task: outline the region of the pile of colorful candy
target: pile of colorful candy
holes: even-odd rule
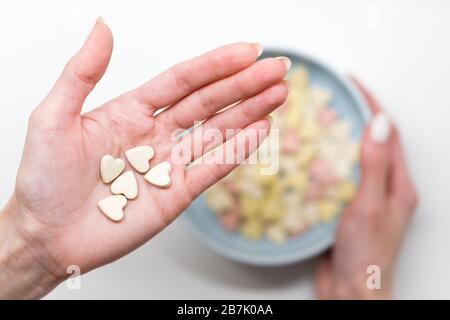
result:
[[[240,231],[247,239],[258,240],[264,236],[276,243],[283,243],[290,237],[298,235],[314,224],[329,221],[339,213],[344,205],[354,195],[355,187],[351,178],[353,167],[358,157],[359,143],[351,138],[351,123],[340,118],[334,109],[329,107],[332,99],[331,93],[323,88],[310,85],[306,68],[300,67],[293,70],[287,77],[291,87],[287,103],[272,114],[274,120],[272,128],[279,129],[280,147],[279,169],[276,175],[262,175],[259,163],[240,166],[230,175],[207,191],[205,197],[207,206],[214,212],[224,228],[230,231]]]

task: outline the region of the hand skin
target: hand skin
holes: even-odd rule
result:
[[[29,127],[14,193],[0,215],[0,298],[39,298],[46,294],[67,277],[66,268],[77,264],[83,273],[113,261],[148,241],[177,217],[200,193],[232,171],[238,164],[200,164],[188,170],[181,164],[173,164],[172,183],[168,189],[160,189],[147,183],[142,176],[134,171],[138,181],[139,195],[136,200],[128,201],[123,222],[116,223],[105,217],[96,206],[99,200],[110,195],[110,186],[100,181],[99,166],[101,157],[106,154],[124,158],[124,151],[137,145],[152,145],[156,154],[152,162],[170,161],[170,150],[179,143],[170,139],[174,129],[191,127],[196,120],[205,120],[204,127],[244,129],[230,140],[237,141],[237,137],[252,129],[270,130],[270,120],[266,116],[285,101],[289,89],[283,80],[290,63],[286,58],[270,58],[255,62],[261,50],[258,45],[246,43],[228,45],[174,66],[141,86],[110,101],[90,112],[80,114],[84,101],[105,72],[110,59],[113,45],[111,30],[99,18],[82,48],[67,64],[62,74],[48,95],[33,112],[29,120]],[[237,102],[235,106],[220,114],[216,112]],[[244,149],[245,145],[240,144],[235,150]],[[126,171],[131,169],[127,162]],[[154,113],[168,106],[160,113]]]
[[[316,278],[316,296],[321,299],[387,299],[392,298],[392,285],[394,265],[406,228],[418,201],[416,193],[408,173],[397,130],[390,123],[390,134],[386,142],[381,144],[372,141],[370,133],[371,123],[366,129],[361,150],[361,168],[362,174],[360,186],[355,197],[349,204],[344,212],[339,225],[335,245],[331,251],[325,255],[323,260],[319,266]],[[369,290],[366,283],[368,277],[367,268],[371,265],[380,266],[381,276],[381,288]],[[383,112],[377,102],[357,80],[353,78],[354,83],[360,90],[367,101],[373,115]]]

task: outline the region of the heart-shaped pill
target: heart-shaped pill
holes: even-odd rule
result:
[[[112,195],[114,196],[110,196],[103,199],[98,202],[98,206],[103,213],[110,219],[114,221],[120,221],[122,220],[124,215],[123,210],[127,203],[127,199],[122,195]]]
[[[127,171],[121,175],[112,183],[111,187],[111,191],[112,193],[117,195],[122,194],[128,199],[134,199],[137,197],[138,191],[137,182],[135,177],[132,171]]]
[[[145,173],[150,169],[149,161],[153,158],[154,154],[154,149],[150,146],[137,146],[126,151],[126,156],[128,160],[135,170],[141,173]]]
[[[110,155],[104,155],[101,160],[101,163],[100,168],[102,181],[105,183],[108,183],[112,181],[121,174],[125,167],[125,162],[121,159],[119,158],[115,159]]]
[[[171,182],[170,177],[170,173],[172,169],[170,163],[166,162],[161,162],[150,169],[145,175],[145,179],[150,183],[156,186],[165,188],[169,187],[169,186]]]

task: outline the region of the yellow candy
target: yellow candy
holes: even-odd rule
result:
[[[309,90],[309,104],[315,108],[320,107],[327,107],[329,104],[331,100],[331,95],[329,91],[325,89],[318,87],[314,87]]]
[[[300,136],[302,140],[310,140],[317,139],[321,134],[323,130],[320,126],[315,120],[311,119],[305,119],[303,122],[302,126],[300,128]]]
[[[218,184],[218,185],[213,186],[205,192],[205,201],[208,207],[214,212],[219,214],[231,208],[234,203],[234,200],[232,196],[222,185]]]
[[[355,185],[350,181],[344,181],[338,185],[336,192],[336,197],[339,201],[346,202],[351,199],[354,196],[355,192]]]
[[[296,192],[299,194],[303,193],[306,188],[308,182],[308,178],[306,174],[306,173],[303,172],[298,170],[295,173],[295,171],[281,180],[280,183],[281,190],[292,190],[292,192]]]
[[[299,106],[298,106],[294,108],[289,108],[287,112],[286,125],[286,127],[291,128],[297,128],[301,125],[302,119],[301,110]],[[299,105],[303,103],[302,101],[303,97],[299,97],[299,101],[295,104],[299,104]]]
[[[272,225],[267,228],[266,233],[267,237],[273,242],[277,244],[282,244],[286,241],[287,237],[287,232],[285,228],[284,228],[280,225]]]
[[[348,121],[344,120],[339,120],[328,129],[329,131],[330,136],[334,138],[333,139],[338,141],[342,143],[348,141],[351,137],[351,131],[350,124]]]
[[[240,193],[248,195],[249,197],[256,198],[260,198],[264,195],[263,194],[262,186],[254,182],[249,180],[242,179],[240,180],[235,182],[235,186],[236,186]]]
[[[289,98],[287,108],[288,108],[285,122],[286,126],[287,127],[294,128],[298,128],[301,124],[302,119],[301,114],[302,106],[305,104],[306,98],[303,92],[299,90],[296,90],[294,94]]]
[[[331,220],[337,213],[339,208],[338,204],[335,201],[323,200],[317,203],[317,212],[319,216],[319,219],[323,222],[327,222]]]
[[[305,88],[308,85],[309,81],[309,74],[307,70],[304,66],[301,66],[297,68],[292,70],[289,74],[288,80],[292,83],[293,86],[297,86],[301,87],[301,89]]]
[[[266,171],[268,170],[264,171],[264,167],[269,167],[262,164],[258,164],[254,166],[257,168],[258,172],[256,175],[255,180],[258,183],[263,185],[264,186],[276,183],[276,175],[274,174],[262,174],[262,172],[268,172]]]
[[[307,222],[305,218],[302,214],[300,210],[301,210],[301,207],[295,207],[297,208],[288,209],[283,217],[282,222],[282,223],[284,227],[289,233],[294,234],[300,233],[302,231],[307,228]]]
[[[257,240],[261,238],[263,230],[262,229],[262,224],[256,220],[251,220],[249,221],[244,221],[243,225],[241,227],[241,232],[243,236],[250,240]]]
[[[306,222],[307,223],[311,225],[316,224],[319,220],[318,211],[316,207],[316,203],[309,203],[302,207],[300,208],[300,212],[304,218]]]
[[[260,207],[259,205],[260,201],[258,199],[245,194],[241,195],[241,196],[239,200],[239,204],[241,212],[243,216],[249,218],[249,217],[253,217],[257,214]]]
[[[272,196],[264,201],[261,206],[261,214],[264,221],[269,222],[274,222],[280,220],[283,214],[283,208],[279,197],[274,197]]]
[[[301,150],[298,155],[297,157],[297,161],[299,165],[303,168],[309,164],[315,156],[316,154],[316,149],[314,145],[309,144],[307,145],[302,145]]]

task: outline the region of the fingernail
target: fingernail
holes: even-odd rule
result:
[[[285,80],[283,81],[286,86],[288,90],[289,92],[290,90],[290,85],[289,81]]]
[[[280,60],[285,64],[286,70],[287,71],[289,70],[292,64],[290,59],[286,57],[283,56],[275,58]]]
[[[257,57],[261,56],[261,55],[263,52],[263,47],[258,43],[253,43],[253,46],[256,48],[257,52]]]
[[[384,144],[389,138],[390,132],[391,130],[390,121],[387,115],[383,112],[378,112],[373,118],[371,122],[370,132],[370,136],[372,141],[377,144]]]
[[[273,122],[273,117],[271,115],[267,115],[266,118],[266,120],[268,120],[272,126]]]
[[[95,28],[98,23],[102,23],[105,24],[105,22],[103,18],[99,16],[96,20],[94,24],[90,30],[87,36],[85,41],[87,41],[92,32]]]

